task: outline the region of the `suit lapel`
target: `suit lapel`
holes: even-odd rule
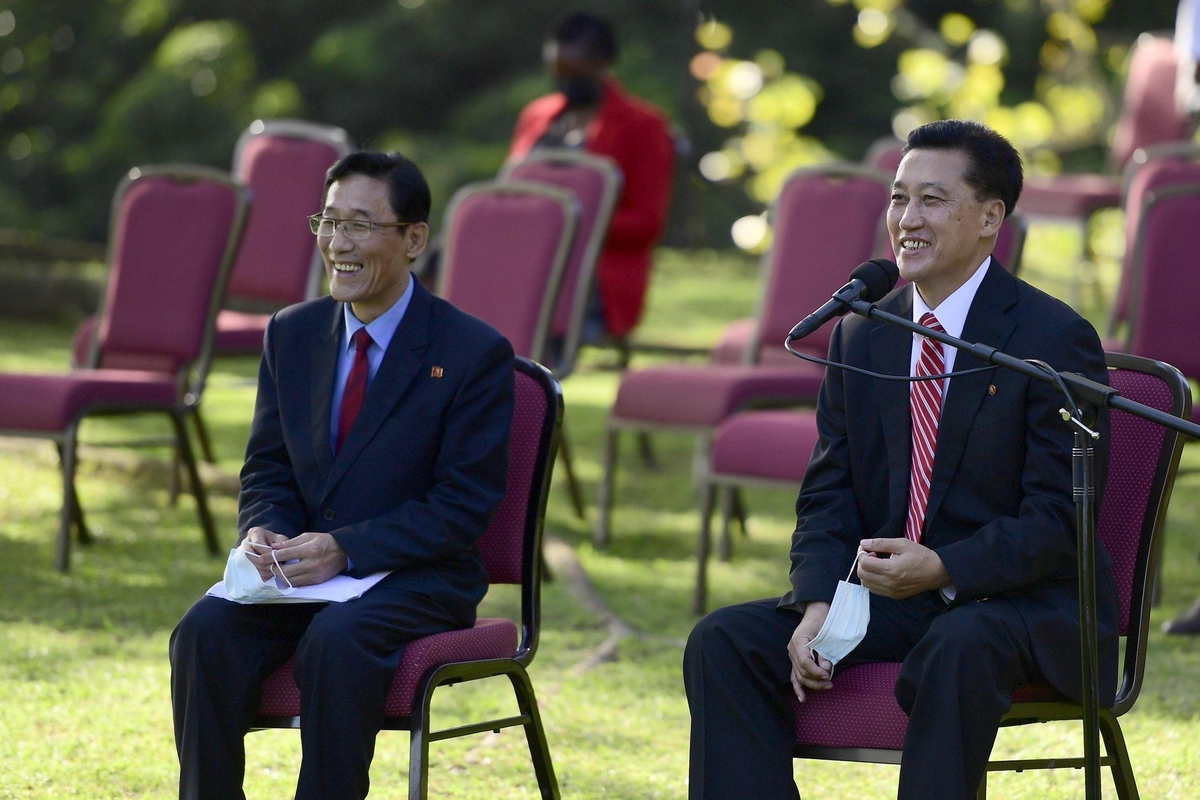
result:
[[[944,402],[938,430],[937,447],[926,514],[927,521],[935,517],[961,460],[971,428],[993,378],[994,370],[951,378]],[[961,338],[969,342],[985,344],[1003,350],[1015,329],[1015,322],[1007,313],[1016,303],[1016,280],[994,260],[977,291],[967,316]],[[988,365],[960,351],[955,358],[954,373]]]
[[[333,455],[330,443],[331,407],[334,384],[337,379],[337,364],[344,320],[343,303],[334,303],[330,323],[318,332],[316,347],[313,354],[311,376],[312,381],[310,422],[313,448],[316,458],[319,474],[327,474],[333,461]]]
[[[391,341],[378,370],[369,387],[362,407],[352,429],[333,462],[325,484],[322,501],[345,474],[373,437],[420,370],[422,363],[422,356],[430,340],[432,300],[430,294],[414,279],[414,291],[409,305]],[[326,418],[326,433],[329,424]]]
[[[907,506],[908,480],[911,458],[911,421],[908,383],[901,381],[878,381],[878,389],[873,393],[877,397],[888,459],[889,486],[888,491],[888,519],[900,519],[902,527]],[[872,370],[882,374],[902,376],[909,374],[911,357],[912,335],[900,328],[887,324],[880,324],[870,333],[870,357]],[[908,285],[900,290],[884,310],[908,320],[912,315],[912,286]]]

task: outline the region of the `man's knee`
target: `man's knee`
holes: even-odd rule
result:
[[[718,609],[708,614],[695,625],[688,638],[684,653],[685,675],[689,666],[710,660],[714,654],[726,653],[737,646],[737,639],[734,634],[739,628],[737,620],[740,614],[738,605]]]

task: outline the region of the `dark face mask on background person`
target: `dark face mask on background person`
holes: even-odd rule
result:
[[[576,76],[568,78],[560,78],[555,81],[557,89],[565,95],[568,108],[574,108],[585,107],[595,105],[601,99],[604,88],[602,81],[590,77]]]

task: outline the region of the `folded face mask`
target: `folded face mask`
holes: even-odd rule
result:
[[[232,600],[243,602],[264,602],[280,598],[292,594],[295,590],[282,571],[273,549],[270,556],[274,561],[273,576],[264,582],[246,551],[236,548],[231,551],[226,566],[224,576],[225,591]]]
[[[808,644],[810,651],[818,653],[835,665],[853,650],[865,637],[870,617],[869,591],[865,586],[852,584],[848,582],[853,575],[859,558],[864,554],[860,552],[856,558],[846,579],[839,582],[825,622],[819,632]]]

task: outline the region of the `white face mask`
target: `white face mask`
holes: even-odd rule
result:
[[[270,601],[292,594],[295,590],[283,573],[281,568],[269,579],[264,581],[260,576],[256,567],[245,551],[235,548],[231,552],[226,565],[224,576],[225,591],[232,600],[249,603]],[[276,567],[280,566],[273,550],[271,555]]]
[[[835,665],[855,648],[865,636],[870,618],[869,591],[865,586],[848,583],[855,570],[860,552],[856,558],[846,579],[839,582],[827,616],[819,633],[807,644],[811,652],[818,653]]]

